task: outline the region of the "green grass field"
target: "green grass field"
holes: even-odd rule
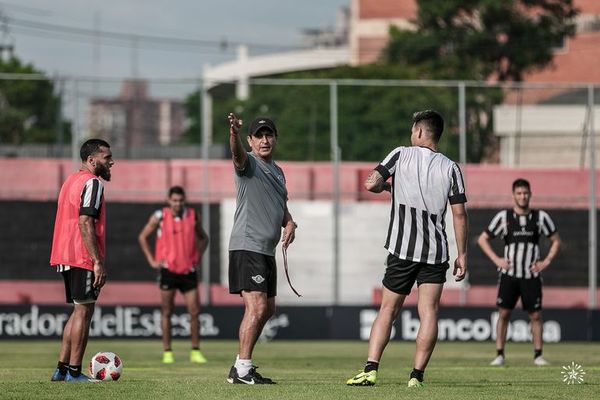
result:
[[[278,381],[278,385],[262,386],[230,385],[225,380],[236,353],[237,343],[233,341],[204,341],[202,350],[210,362],[204,365],[193,365],[188,362],[188,341],[175,341],[176,364],[165,366],[160,363],[161,347],[159,340],[100,341],[92,338],[89,343],[85,362],[97,351],[114,351],[124,359],[124,372],[120,381],[92,384],[50,383],[49,378],[55,366],[60,341],[0,341],[0,399],[148,399],[308,399],[312,400],[331,399],[467,399],[497,398],[528,399],[600,399],[600,343],[548,344],[543,355],[553,364],[548,367],[533,367],[531,344],[510,344],[507,348],[507,367],[489,367],[488,363],[495,354],[493,343],[438,343],[425,377],[426,387],[407,389],[406,384],[411,368],[414,343],[391,343],[385,351],[376,387],[346,387],[344,381],[360,369],[365,360],[367,344],[363,342],[321,341],[283,341],[258,344],[254,357],[254,363],[260,366],[259,372]],[[584,384],[568,385],[562,381],[562,367],[574,361],[584,367]]]

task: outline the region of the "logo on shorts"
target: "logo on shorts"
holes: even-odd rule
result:
[[[254,281],[259,284],[265,281],[265,279],[260,275],[256,275],[251,277],[253,281]]]

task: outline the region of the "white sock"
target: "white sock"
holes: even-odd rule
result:
[[[235,367],[237,371],[239,377],[243,377],[247,375],[249,371],[252,367],[252,360],[250,359],[241,359],[237,358],[236,360]]]

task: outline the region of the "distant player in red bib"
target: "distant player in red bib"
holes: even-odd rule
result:
[[[62,187],[59,194],[50,261],[50,265],[57,268],[64,280],[67,303],[73,303],[73,310],[64,328],[58,365],[50,380],[55,381],[84,382],[93,380],[81,373],[82,359],[86,348],[94,306],[100,291],[106,281],[106,272],[104,267],[105,253],[105,220],[104,189],[101,180],[110,181],[111,175],[110,169],[114,164],[109,144],[101,139],[90,139],[81,146],[80,153],[82,162],[81,169],[67,178]]]
[[[203,363],[208,362],[199,349],[200,326],[198,318],[200,310],[196,271],[202,255],[208,246],[208,236],[201,226],[201,221],[198,214],[194,209],[185,206],[185,190],[179,186],[170,187],[167,200],[168,206],[158,210],[152,214],[139,235],[139,243],[151,267],[159,271],[159,283],[161,291],[162,316],[161,323],[164,352],[162,362],[169,364],[175,362],[171,346],[171,318],[173,311],[175,295],[177,289],[183,294],[190,318],[191,343],[190,362]],[[154,255],[151,250],[149,238],[156,230],[156,243]]]

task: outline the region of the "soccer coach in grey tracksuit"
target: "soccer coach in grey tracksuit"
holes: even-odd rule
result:
[[[251,151],[247,153],[243,146],[240,135],[241,121],[232,113],[228,116],[230,124],[230,143],[235,173],[236,195],[236,208],[229,246],[229,287],[230,293],[242,295],[245,310],[239,331],[239,353],[228,377],[228,383],[251,384],[274,384],[273,380],[260,375],[252,363],[252,352],[258,338],[267,320],[274,314],[277,277],[275,258],[275,250],[280,238],[285,249],[293,242],[297,226],[287,208],[288,196],[284,174],[280,167],[273,161],[272,157],[279,135],[272,119],[262,117],[256,118],[250,126],[247,139]]]

